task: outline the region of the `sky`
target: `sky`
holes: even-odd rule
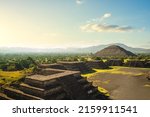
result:
[[[98,45],[105,44],[118,43],[122,43],[134,47],[150,48],[150,12],[150,0],[0,0],[0,47],[21,47],[44,48],[56,48],[79,47],[85,47]]]

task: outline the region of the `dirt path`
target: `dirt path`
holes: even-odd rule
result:
[[[96,75],[89,78],[90,81],[93,81],[94,85],[100,86],[104,88],[109,91],[110,95],[110,98],[120,100],[150,100],[150,82],[147,78],[146,80],[145,73],[146,73],[150,70],[148,69],[144,69],[126,68],[122,68],[118,70],[121,72],[119,74],[119,71],[116,75],[116,73],[108,73],[110,72],[104,73],[97,73]],[[122,71],[125,72],[127,73],[125,74],[121,74]],[[128,73],[129,71],[129,75]]]

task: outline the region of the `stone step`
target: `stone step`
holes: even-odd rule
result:
[[[75,67],[68,67],[67,65],[66,69],[75,71],[79,71],[79,69]]]
[[[91,82],[88,83],[84,85],[83,86],[84,89],[87,90],[91,89],[93,87]]]
[[[3,89],[5,94],[9,97],[14,99],[21,100],[41,100],[43,99],[35,96],[33,96],[29,94],[27,94],[17,89],[15,89],[11,87],[4,87]]]
[[[13,99],[9,97],[5,94],[4,93],[0,93],[0,100],[13,100]]]
[[[83,79],[79,79],[78,82],[79,83],[83,85],[88,83],[88,81],[86,79],[82,78]]]
[[[40,88],[34,87],[24,83],[21,83],[20,86],[20,90],[21,90],[26,93],[36,96],[40,97],[44,99],[44,98],[49,97],[56,94],[61,94],[59,93],[63,92],[63,88],[61,86],[53,87],[55,88],[45,89],[47,90]]]
[[[49,82],[49,86],[45,86],[44,83],[45,82],[40,82],[40,81],[28,78],[25,78],[24,83],[35,87],[42,88],[46,88],[44,89],[54,87],[58,85],[59,84],[56,79],[50,80]]]
[[[65,71],[60,73],[49,75],[43,75],[35,74],[37,75],[28,76],[26,77],[24,82],[27,84],[34,86],[32,85],[36,86],[34,87],[45,88],[43,89],[51,87],[51,85],[54,85],[58,83],[59,85],[58,79],[62,79],[68,76],[72,76],[76,77],[79,76],[80,72],[76,71],[62,70],[60,71]]]

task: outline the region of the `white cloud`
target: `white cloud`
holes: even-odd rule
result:
[[[83,0],[76,0],[76,3],[80,5],[81,4],[83,3]]]
[[[80,27],[81,30],[87,32],[130,32],[136,29],[132,28],[134,27],[128,26],[123,26],[111,24],[102,23],[102,21],[104,21],[106,19],[111,17],[112,16],[111,13],[105,13],[102,17],[94,19],[93,19],[89,21],[84,25]]]
[[[129,32],[133,31],[133,28],[129,26],[123,26],[115,25],[101,24],[93,23],[95,24],[87,24],[80,27],[81,30],[87,32]]]
[[[111,17],[112,16],[111,13],[107,13],[102,16],[98,18],[93,18],[92,20],[88,20],[87,23],[94,22],[101,22],[106,19]]]
[[[111,17],[112,16],[111,13],[105,13],[100,19],[100,21],[104,21],[103,20]]]
[[[111,17],[111,14],[109,13],[107,13],[103,15],[103,18],[107,18]]]

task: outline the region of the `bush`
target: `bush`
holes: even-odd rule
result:
[[[22,60],[18,63],[24,68],[29,68],[29,67],[32,62],[29,60]]]
[[[7,65],[3,64],[0,66],[0,69],[4,70],[2,71],[7,71]]]
[[[7,66],[7,71],[16,71],[16,67],[13,65],[9,65],[11,66]]]
[[[22,65],[18,63],[15,63],[16,69],[19,70],[23,70],[24,69]]]
[[[101,57],[96,57],[95,60],[102,60]]]

